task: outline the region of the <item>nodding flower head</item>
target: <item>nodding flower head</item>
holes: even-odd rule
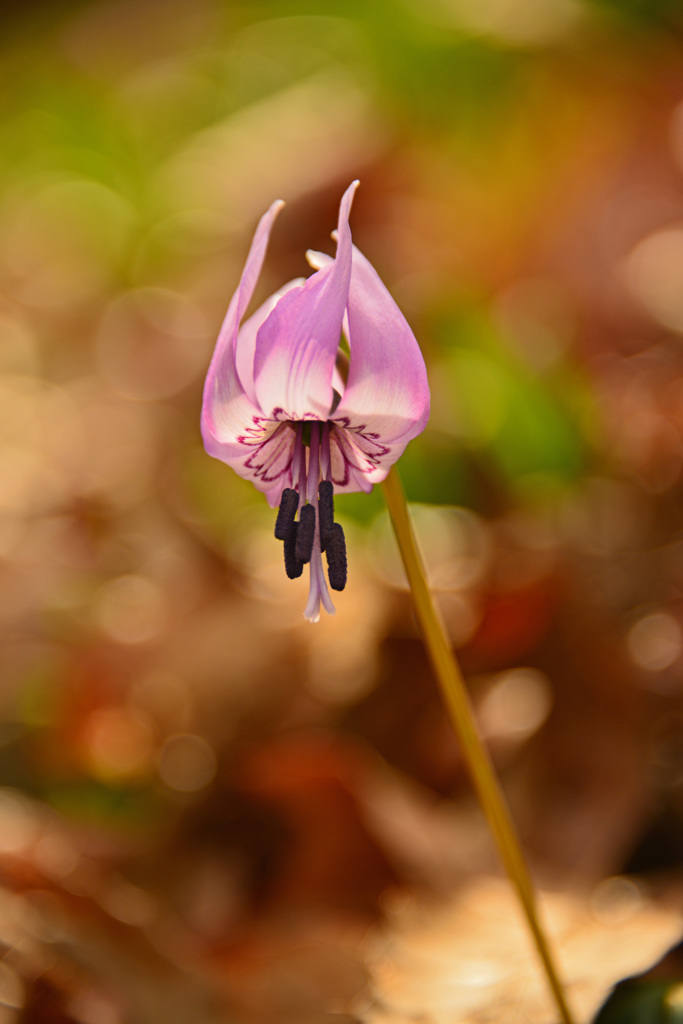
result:
[[[342,591],[348,574],[343,528],[334,519],[333,494],[369,490],[383,480],[410,440],[422,432],[429,416],[429,392],[424,361],[413,333],[371,264],[352,244],[348,217],[358,181],[348,188],[340,203],[335,258],[315,251],[306,254],[315,272],[308,278],[291,281],[267,299],[253,315],[242,322],[262,266],[272,225],[283,203],[276,201],[259,221],[239,284],[222,325],[205,383],[201,422],[205,449],[265,493],[272,507],[279,507],[274,535],[283,542],[286,575],[296,579],[309,564],[310,589],[304,617],[317,622],[321,606],[334,613],[323,568],[322,553],[326,555],[330,588]]]

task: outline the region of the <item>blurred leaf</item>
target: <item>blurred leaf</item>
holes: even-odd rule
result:
[[[455,423],[461,426],[465,443],[490,459],[510,486],[516,486],[523,477],[540,476],[561,481],[572,481],[580,475],[584,465],[584,443],[574,415],[562,394],[563,379],[561,374],[551,383],[549,378],[539,376],[521,362],[482,314],[474,314],[453,324],[454,345],[447,360],[452,382]]]
[[[680,1002],[681,990],[680,982],[649,981],[630,979],[618,984],[595,1018],[594,1024],[681,1024],[683,1020],[683,1006]],[[679,1002],[671,1000],[672,994]]]
[[[470,454],[448,436],[432,430],[428,427],[426,433],[409,445],[400,461],[399,470],[410,502],[481,507],[482,503],[480,489],[471,462]]]
[[[69,783],[46,782],[41,789],[47,803],[68,819],[74,820],[105,828],[143,830],[155,830],[164,818],[163,805],[153,790],[148,788],[107,785],[92,779],[83,779]]]
[[[588,5],[608,12],[618,20],[626,23],[630,22],[642,28],[660,29],[666,31],[679,30],[683,24],[683,14],[679,0],[584,0]]]
[[[427,1024],[455,1021],[464,1024],[544,1024],[557,1018],[532,942],[525,933],[519,909],[506,881],[481,877],[438,906],[408,901],[399,905],[374,955],[370,954],[371,989],[376,1001],[363,1015],[364,1024],[406,1024],[417,1019]],[[540,901],[542,917],[557,954],[570,1006],[581,1024],[596,1012],[609,985],[636,965],[647,964],[662,953],[681,932],[678,914],[637,897],[631,906],[617,898],[597,911],[590,901],[576,894],[545,894]],[[681,1017],[635,1017],[623,1020],[657,1024],[677,1024]],[[615,1024],[622,1019],[609,1017],[599,1024]],[[640,1008],[652,1005],[646,997]]]
[[[201,524],[203,528],[208,527],[216,541],[223,544],[227,538],[231,528],[237,520],[243,518],[245,507],[252,505],[262,506],[266,499],[256,491],[251,484],[238,476],[218,460],[209,457],[203,449],[195,445],[188,448],[181,460],[181,471],[184,496],[190,501],[190,507],[184,513],[192,520]]]

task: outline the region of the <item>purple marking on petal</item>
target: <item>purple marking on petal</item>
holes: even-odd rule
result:
[[[307,413],[320,420],[326,420],[333,403],[332,381],[344,313],[348,301],[351,272],[351,234],[348,221],[353,196],[358,183],[354,182],[342,197],[339,214],[337,252],[334,261],[308,278],[302,288],[292,290],[282,297],[257,331],[254,364],[254,393],[261,408],[268,414],[276,405],[285,408],[290,419],[299,420]]]
[[[272,507],[279,505],[282,488],[292,485],[292,462],[294,451],[295,432],[292,423],[268,419],[255,413],[249,404],[252,416],[239,425],[243,432],[237,435],[230,445],[222,444],[210,434],[205,440],[205,447],[208,452],[223,461],[243,477],[250,480],[260,490],[265,492]]]
[[[352,424],[347,416],[335,419],[334,423],[342,442],[352,447],[357,454],[357,460],[353,463],[363,470],[371,471],[372,467],[380,465],[387,456],[391,455],[392,449],[384,443],[384,439],[375,431],[369,431],[364,423]]]
[[[266,485],[271,485],[285,474],[291,475],[291,470],[294,447],[294,432],[288,422],[279,425],[268,438],[259,445],[248,457],[244,463],[244,468],[251,471],[250,476],[255,480],[260,480]]]
[[[352,430],[344,429],[339,425],[333,424],[330,431],[331,478],[337,493],[348,493],[361,490],[367,492],[371,491],[378,462],[388,455],[386,446],[380,445],[371,438],[366,438]]]
[[[250,447],[258,446],[268,440],[278,427],[278,421],[266,418],[262,416],[254,414],[249,422],[243,425],[244,434],[238,435],[235,441],[239,446]]]

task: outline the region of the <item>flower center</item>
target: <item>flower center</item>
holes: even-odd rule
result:
[[[329,613],[334,611],[327,587],[322,565],[322,551],[326,555],[329,585],[334,590],[344,590],[347,579],[347,562],[345,538],[341,525],[334,520],[333,485],[331,475],[330,440],[330,422],[300,421],[293,424],[295,437],[292,465],[292,487],[283,490],[275,526],[275,537],[283,541],[285,568],[288,577],[292,579],[301,577],[305,563],[310,565],[310,584],[308,604],[304,616],[317,622],[321,602]]]

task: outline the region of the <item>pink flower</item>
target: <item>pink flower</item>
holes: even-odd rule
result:
[[[294,280],[267,299],[251,317],[241,323],[258,281],[272,225],[283,203],[275,201],[258,224],[238,288],[232,298],[218,338],[205,383],[201,423],[205,449],[265,493],[272,507],[280,506],[275,535],[284,542],[286,572],[292,578],[301,575],[305,562],[310,565],[310,591],[304,617],[317,622],[321,603],[328,612],[334,612],[323,570],[321,552],[326,551],[330,587],[341,591],[346,584],[346,549],[341,525],[334,522],[333,492],[371,491],[372,485],[383,480],[410,440],[422,432],[429,416],[429,392],[424,361],[412,331],[370,263],[352,244],[348,219],[357,181],[348,188],[340,202],[336,258],[319,253],[306,254],[316,271],[307,279]]]

